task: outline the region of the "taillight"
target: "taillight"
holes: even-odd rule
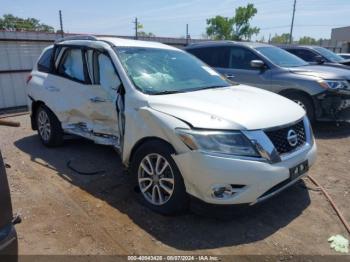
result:
[[[27,78],[26,82],[27,86],[28,84],[32,78],[32,76],[30,73]]]

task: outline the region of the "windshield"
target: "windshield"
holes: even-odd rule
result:
[[[181,51],[164,49],[133,47],[116,47],[115,49],[123,66],[127,72],[130,78],[138,89],[143,92],[149,94],[154,94],[186,92],[210,88],[230,86],[229,82],[212,69],[193,56]]]
[[[325,48],[321,47],[314,47],[314,49],[327,59],[332,62],[340,62],[344,60],[344,58]]]
[[[283,67],[295,67],[304,66],[308,65],[308,63],[296,56],[280,48],[271,46],[267,46],[269,47],[257,47],[256,50],[271,61],[273,63],[276,65]]]

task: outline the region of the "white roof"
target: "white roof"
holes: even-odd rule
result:
[[[180,50],[178,49],[168,45],[163,44],[158,42],[146,41],[137,40],[120,38],[112,37],[98,37],[98,40],[107,41],[115,46],[124,47],[139,47],[156,48],[163,49]]]

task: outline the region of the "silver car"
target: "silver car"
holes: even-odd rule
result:
[[[265,44],[249,42],[217,41],[211,41],[209,42],[196,43],[187,47],[186,51],[196,56],[211,66],[231,80],[235,82],[258,87],[275,92],[288,98],[296,102],[304,108],[308,116],[311,121],[350,120],[350,70],[324,66],[311,65],[294,55],[280,48]]]

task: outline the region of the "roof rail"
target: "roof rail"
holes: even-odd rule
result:
[[[75,36],[70,36],[58,39],[55,42],[55,44],[65,41],[72,40],[85,40],[96,41],[98,40],[97,37],[96,37],[92,35],[77,35]]]

